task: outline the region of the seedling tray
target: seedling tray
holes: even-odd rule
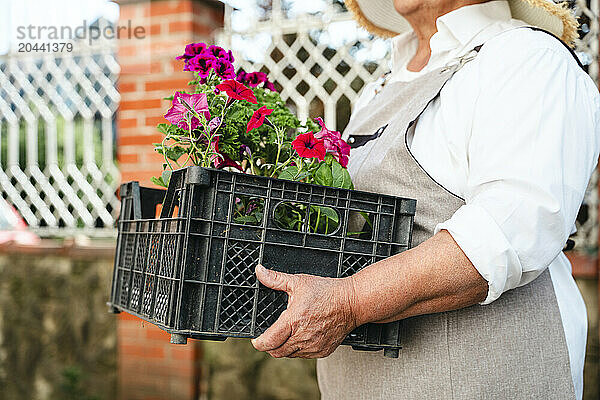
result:
[[[375,262],[410,248],[416,201],[411,199],[327,187],[198,167],[190,167],[174,172],[167,191],[140,187],[136,181],[121,185],[121,215],[118,222],[118,236],[111,295],[109,306],[113,312],[126,311],[171,333],[171,343],[186,343],[188,339],[224,340],[229,337],[256,338],[272,324],[286,307],[287,294],[266,288],[256,280],[254,270],[257,264],[285,273],[303,273],[329,277],[346,277]],[[369,324],[359,327],[343,342],[357,350],[384,350],[387,357],[398,357],[401,346],[401,321],[384,324]],[[331,215],[337,226],[327,226],[324,233],[313,229],[315,210],[323,210],[323,214]],[[304,220],[292,227],[281,223],[281,214],[291,209],[305,211]],[[155,217],[161,204],[160,218]]]

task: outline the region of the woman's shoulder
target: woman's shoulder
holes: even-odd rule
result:
[[[585,71],[580,67],[574,56],[564,43],[547,32],[526,27],[510,29],[501,33],[488,40],[483,46],[478,57],[482,64],[507,65],[516,66],[520,65],[526,68],[528,65],[539,71],[545,68],[549,68],[564,63],[566,67],[577,71],[586,76]]]
[[[534,90],[547,92],[549,85],[562,89],[565,95],[575,97],[586,98],[598,103],[599,93],[594,81],[581,66],[574,55],[566,45],[556,38],[545,32],[524,27],[509,30],[498,35],[487,41],[481,49],[473,66],[477,76],[478,86],[489,94],[509,89]]]

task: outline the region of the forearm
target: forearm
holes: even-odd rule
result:
[[[353,291],[352,309],[358,325],[370,322],[388,322],[418,315],[434,313],[458,309],[482,302],[486,298],[488,285],[447,231],[442,231],[415,248],[374,264],[349,278]]]

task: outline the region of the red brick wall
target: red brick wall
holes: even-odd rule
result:
[[[175,56],[182,54],[186,43],[202,41],[211,43],[214,31],[223,25],[223,8],[221,2],[205,0],[166,0],[158,1],[120,0],[121,12],[118,26],[140,26],[144,28],[145,38],[141,39],[120,38],[118,52],[121,74],[118,86],[122,97],[117,121],[118,127],[117,154],[123,181],[137,180],[146,185],[151,185],[149,177],[161,174],[163,158],[153,151],[152,143],[162,140],[161,136],[156,130],[156,125],[164,121],[163,116],[169,107],[169,102],[161,99],[173,94],[174,90],[185,90],[192,74],[181,71],[184,63],[174,60]],[[197,342],[189,341],[188,345],[171,345],[169,335],[152,325],[126,314],[120,314],[118,320],[118,366],[119,398],[123,400],[186,400],[197,399],[200,392],[200,348]]]
[[[169,102],[161,99],[172,95],[175,90],[185,90],[192,74],[183,71],[183,62],[175,60],[175,56],[182,54],[186,43],[202,41],[212,43],[215,30],[223,26],[223,7],[219,1],[198,0],[127,1],[122,0],[119,26],[126,26],[130,20],[132,25],[143,27],[146,37],[142,39],[120,38],[118,55],[121,68],[121,76],[118,87],[122,97],[118,117],[118,148],[117,155],[123,181],[137,180],[150,186],[150,177],[159,175],[162,169],[163,158],[153,151],[152,143],[159,142],[162,138],[155,128],[158,123],[165,122],[163,116],[169,107]]]
[[[119,314],[117,327],[118,347],[118,386],[119,398],[123,400],[184,400],[198,399],[200,392],[200,379],[201,375],[200,362],[202,354],[199,342],[189,341],[187,345],[170,345],[170,335],[156,327],[126,313]]]

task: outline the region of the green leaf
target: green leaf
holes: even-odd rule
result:
[[[167,188],[169,186],[165,184],[162,178],[163,177],[158,178],[154,177],[151,177],[151,182],[155,184],[156,185]]]
[[[371,229],[373,228],[372,222],[369,216],[366,212],[359,212],[359,213],[365,220],[367,224],[368,224]]]
[[[165,187],[168,187],[171,177],[172,173],[172,171],[168,170],[164,170],[162,173],[161,179]]]
[[[339,223],[339,216],[337,212],[333,209],[329,207],[319,207],[322,215],[326,216],[328,218],[336,223]]]
[[[368,232],[349,232],[348,231],[347,236],[357,236]]]
[[[331,186],[338,188],[349,189],[353,189],[353,185],[352,180],[349,173],[348,173],[347,169],[343,168],[336,160],[332,164],[332,169],[333,181]]]
[[[314,175],[314,179],[315,183],[320,185],[327,186],[331,186],[333,182],[333,176],[331,167],[325,162],[323,161],[317,170]]]
[[[162,133],[166,135],[168,135],[172,130],[172,124],[162,123],[158,125],[157,126],[157,130]]]
[[[175,146],[171,147],[167,147],[165,148],[166,152],[166,157],[171,160],[176,161],[182,156],[187,153],[187,149],[184,148],[180,146]]]
[[[157,125],[157,130],[161,133],[166,134],[169,124],[163,123]]]
[[[298,174],[298,167],[296,166],[291,166],[287,168],[280,172],[278,178],[280,179],[291,180],[295,180],[295,179]]]
[[[327,153],[325,157],[324,162],[331,166],[334,160],[335,160],[333,155],[331,153]]]
[[[166,123],[162,123],[158,125],[157,126],[157,130],[162,133],[166,136],[168,137],[181,135],[185,133],[183,130],[175,125],[170,124]]]
[[[245,216],[239,216],[233,219],[235,223],[244,224],[254,224],[258,223],[258,222],[257,218],[253,215],[249,215]]]

